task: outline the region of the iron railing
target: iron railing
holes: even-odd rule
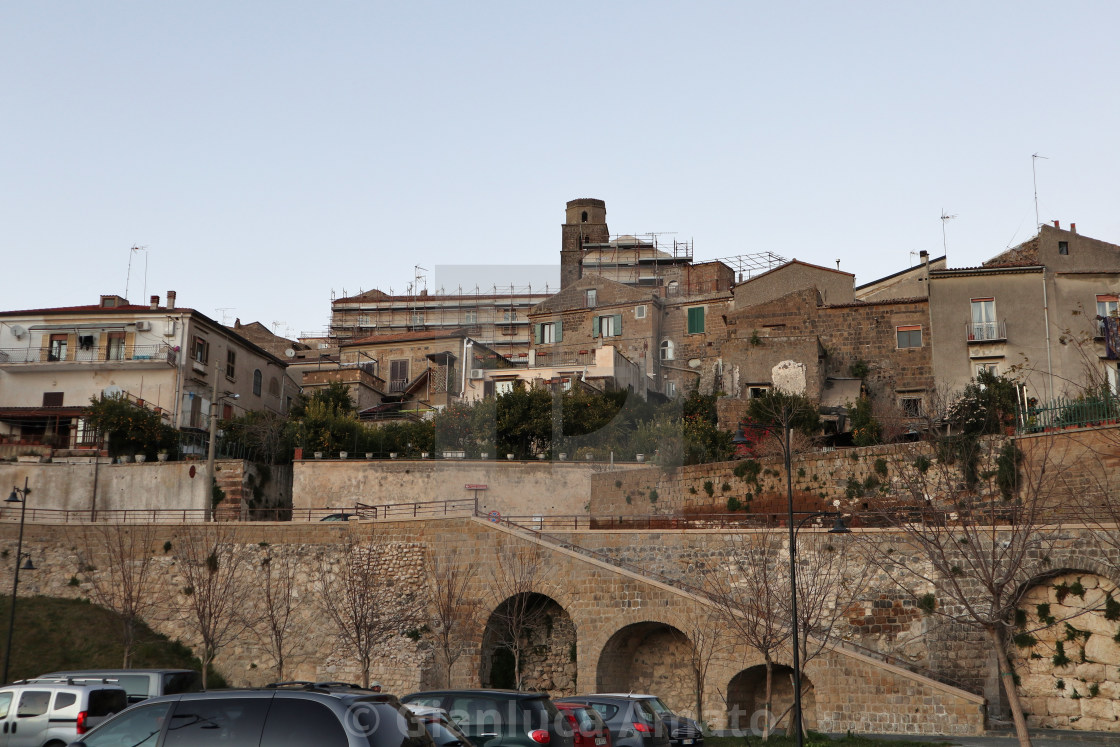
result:
[[[1114,425],[1120,422],[1120,397],[1105,392],[1097,395],[1074,399],[1066,398],[1058,398],[1044,404],[1018,408],[1016,421],[1018,434],[1036,433],[1067,428],[1078,428]]]
[[[968,342],[977,342],[1006,340],[1006,321],[1000,320],[1001,321],[973,322],[966,323],[966,338]]]
[[[0,363],[15,364],[44,363],[70,363],[111,364],[135,361],[165,361],[172,366],[177,362],[177,354],[173,348],[165,344],[148,345],[70,346],[63,350],[55,350],[40,347],[10,348],[0,349]]]

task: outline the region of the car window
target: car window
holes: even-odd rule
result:
[[[357,728],[360,734],[364,735],[371,747],[435,747],[432,738],[422,724],[403,706],[397,707],[387,702],[357,701],[350,706],[347,716],[348,728]]]
[[[261,742],[266,747],[301,747],[314,744],[318,747],[346,747],[348,740],[344,728],[333,711],[324,704],[309,700],[277,697],[273,700],[267,716]]]
[[[654,723],[657,719],[656,713],[646,701],[635,701],[633,710],[636,718],[640,718],[647,723]]]
[[[0,718],[6,718],[12,701],[12,692],[4,692],[0,694]]]
[[[423,696],[421,697],[410,697],[405,700],[405,702],[416,705],[436,707],[440,707],[442,702],[442,696]]]
[[[102,717],[122,711],[129,705],[128,697],[125,691],[118,689],[98,689],[89,691],[89,703],[87,709],[89,717]]]
[[[215,698],[184,700],[177,703],[168,725],[164,742],[165,747],[193,747],[199,745],[220,743],[224,747],[258,747],[271,698]]]
[[[465,730],[472,729],[477,732],[485,727],[492,728],[506,721],[497,701],[493,699],[474,696],[455,696],[450,701],[448,712],[452,720]]]
[[[163,675],[163,689],[162,694],[167,695],[191,692],[198,692],[202,690],[201,675],[197,672],[180,672],[178,673],[169,673]]]
[[[46,713],[48,709],[51,695],[51,691],[43,691],[27,690],[20,694],[19,703],[17,709],[17,718],[23,718],[40,716]]]
[[[65,709],[73,705],[77,702],[77,696],[75,693],[65,692],[57,692],[55,698],[53,708],[56,711]]]
[[[138,706],[105,723],[82,738],[87,747],[153,747],[173,704],[169,703],[159,703]]]
[[[612,704],[602,703],[594,703],[590,706],[599,713],[600,713],[604,720],[610,720],[618,712],[619,708],[618,706]]]
[[[134,703],[147,699],[150,695],[150,677],[146,675],[135,675],[121,674],[112,676],[109,681],[125,689],[129,702]]]
[[[667,715],[672,716],[673,712],[658,698],[655,697],[641,701],[649,706],[657,715]]]

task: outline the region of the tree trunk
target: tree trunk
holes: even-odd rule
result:
[[[770,733],[773,715],[772,690],[773,662],[767,654],[765,662],[765,719],[762,738],[764,742],[768,740]]]
[[[1017,686],[1015,682],[1013,670],[1007,657],[1005,643],[1002,628],[997,626],[987,627],[987,632],[994,646],[1002,685],[1012,712],[1013,719],[1020,747],[1031,747],[1032,743],[1020,700]]]

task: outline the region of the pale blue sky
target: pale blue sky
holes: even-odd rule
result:
[[[914,251],[942,254],[941,210],[959,216],[947,224],[950,265],[974,265],[1035,231],[1031,154],[1037,152],[1040,219],[1078,222],[1079,232],[1120,244],[1118,3],[955,2],[687,2],[59,2],[0,2],[0,232],[4,309],[94,303],[101,293],[124,293],[130,246],[148,247],[148,294],[177,290],[180,304],[226,320],[282,322],[294,333],[324,329],[333,292],[407,287],[417,263],[429,269],[450,265],[539,265],[557,262],[564,201],[580,196],[605,199],[613,233],[672,232],[695,243],[696,259],[766,251],[855,272],[860,284],[910,265]],[[129,296],[143,303],[143,255],[136,255]]]

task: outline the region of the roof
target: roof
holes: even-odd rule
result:
[[[843,308],[873,306],[878,306],[898,304],[928,303],[929,299],[923,295],[916,297],[882,299],[878,300],[859,300],[850,302],[833,304],[825,304],[822,308]]]
[[[906,274],[929,267],[933,270],[932,265],[947,260],[947,254],[940,257],[930,259],[925,263],[916,265],[876,279],[855,287],[857,291]]]
[[[854,278],[855,274],[836,269],[809,263],[794,259],[758,275],[754,275],[738,284],[739,286],[751,283],[770,274],[778,272],[795,265],[847,276]]]
[[[1038,265],[1039,255],[1039,241],[1040,233],[1028,240],[997,255],[982,264],[984,268],[1018,266],[1031,266]]]

